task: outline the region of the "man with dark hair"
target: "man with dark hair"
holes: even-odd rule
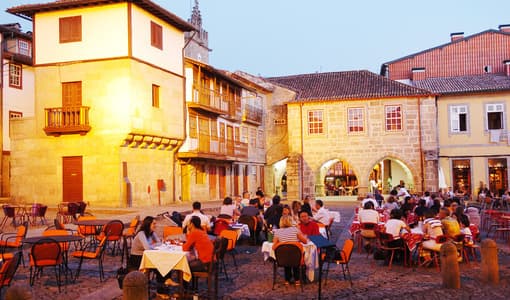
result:
[[[256,191],[256,196],[259,202],[258,204],[258,208],[259,210],[263,210],[264,209],[265,201],[265,196],[261,189]]]
[[[315,221],[311,219],[307,211],[301,210],[299,213],[299,218],[300,220],[299,227],[302,233],[308,236],[313,235],[318,235],[320,234],[318,225]]]
[[[201,211],[201,203],[197,201],[194,201],[192,205],[193,210],[190,214],[186,215],[182,224],[183,228],[186,228],[190,221],[193,216],[198,216],[201,221],[201,225],[202,227],[206,232],[210,230],[210,222],[209,217],[208,217],[204,214]]]
[[[213,244],[209,238],[207,234],[203,229],[201,224],[201,220],[198,216],[194,216],[190,218],[190,219],[186,242],[182,247],[184,251],[189,251],[195,248],[197,256],[189,262],[190,267],[191,271],[207,271],[207,264],[212,260]]]
[[[301,210],[306,211],[308,212],[309,216],[313,216],[312,213],[312,209],[310,203],[310,196],[308,195],[307,194],[303,200],[303,203],[301,207]]]
[[[267,225],[273,225],[273,227],[278,228],[279,226],[280,219],[282,215],[283,207],[280,203],[280,196],[276,195],[275,195],[272,200],[272,205],[269,207],[267,209],[264,213],[264,218],[266,222]]]

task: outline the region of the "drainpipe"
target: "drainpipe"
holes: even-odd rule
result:
[[[300,182],[301,189],[300,194],[300,198],[301,200],[304,196],[304,160],[304,144],[303,131],[304,133],[303,126],[303,111],[302,113],[303,106],[303,102],[301,102],[300,105],[300,125],[301,135],[300,133],[301,141],[301,152],[302,160],[300,166],[300,171],[301,183]]]
[[[420,158],[421,184],[421,190],[422,194],[424,190],[424,181],[425,183],[424,174],[424,158],[422,146],[422,137],[421,118],[421,98],[419,97],[417,98],[418,110],[418,119],[419,139]]]

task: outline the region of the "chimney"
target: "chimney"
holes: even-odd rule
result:
[[[412,71],[412,75],[411,80],[414,81],[422,80],[426,79],[425,69],[424,67],[420,67],[418,68],[412,68],[411,73]]]
[[[503,25],[499,25],[499,27],[498,27],[500,31],[506,33],[510,33],[510,24],[501,24]]]
[[[505,74],[507,77],[510,77],[510,60],[506,60],[504,61],[503,62],[504,66]]]
[[[451,42],[453,42],[464,38],[464,32],[455,32],[450,34],[451,40]]]

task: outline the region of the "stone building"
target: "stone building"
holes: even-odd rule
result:
[[[0,78],[0,122],[1,126],[0,135],[0,149],[2,149],[0,163],[0,179],[1,183],[0,188],[0,196],[7,197],[11,195],[10,190],[10,156],[11,152],[10,135],[10,120],[26,117],[33,117],[34,113],[34,74],[32,66],[32,36],[30,32],[23,33],[19,23],[0,25],[0,74],[2,74]]]
[[[364,194],[369,190],[371,181],[376,182],[378,188],[387,192],[389,185],[394,186],[403,182],[411,191],[436,190],[437,185],[437,138],[435,129],[436,121],[436,111],[434,97],[430,92],[390,80],[368,71],[338,72],[305,74],[265,79],[279,88],[278,95],[286,97],[287,115],[288,157],[285,168],[286,172],[287,196],[289,200],[301,199],[304,195],[327,196]]]
[[[416,87],[426,89],[436,94],[437,110],[438,148],[440,187],[451,187],[456,191],[477,197],[480,184],[485,184],[494,194],[500,194],[509,188],[510,141],[508,133],[509,117],[507,110],[510,104],[510,25],[501,25],[498,30],[488,30],[465,37],[463,32],[452,33],[448,43],[397,59],[383,64],[381,68],[381,74],[391,79],[400,81]]]
[[[9,8],[7,12],[32,20],[34,31],[35,112],[33,117],[11,121],[11,194],[25,198],[29,202],[40,202],[53,205],[62,201],[87,201],[93,205],[114,207],[125,206],[146,206],[171,203],[179,197],[174,179],[177,167],[175,153],[185,138],[184,72],[183,68],[184,32],[195,30],[192,25],[148,0],[86,1],[63,0],[40,4],[25,5]]]

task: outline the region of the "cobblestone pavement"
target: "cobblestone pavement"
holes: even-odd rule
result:
[[[461,290],[442,289],[441,275],[435,267],[414,269],[396,264],[390,270],[380,262],[367,257],[365,253],[359,254],[355,251],[349,264],[353,283],[352,287],[343,277],[340,266],[332,265],[327,282],[322,291],[322,299],[394,299],[398,298],[409,299],[507,299],[510,294],[510,254],[508,244],[498,240],[499,253],[500,285],[490,286],[480,282],[480,262],[460,263],[461,279]],[[253,246],[242,242],[237,247],[238,253],[236,257],[239,269],[235,270],[230,256],[225,257],[229,277],[228,281],[221,275],[219,285],[220,299],[318,299],[318,283],[304,284],[302,293],[300,287],[283,285],[283,270],[279,270],[276,288],[272,291],[272,263],[264,262],[259,246]],[[21,285],[32,295],[32,299],[97,299],[113,300],[122,299],[122,291],[118,288],[115,276],[116,269],[120,267],[120,257],[106,255],[104,265],[106,280],[103,284],[99,281],[97,261],[85,262],[80,276],[76,282],[68,284],[58,293],[53,270],[45,270],[42,277],[37,279],[33,287],[28,286],[29,267],[20,266],[15,278],[14,285]],[[353,207],[358,203],[350,202],[332,202],[325,205],[330,209],[341,212],[341,222],[334,223],[332,240],[336,240],[340,246],[350,236],[348,229],[353,216]],[[187,210],[189,205],[154,209],[137,212],[132,210],[125,214],[119,212],[115,216],[96,214],[100,217],[117,218],[127,222],[138,212],[142,217],[149,214],[156,215],[158,211]],[[74,271],[77,267],[77,260],[70,257],[70,268]],[[160,230],[166,223],[162,219],[157,225]],[[30,235],[37,235],[37,229],[31,229]],[[154,289],[151,289],[151,298],[156,299]],[[4,299],[5,287],[0,298]],[[211,207],[217,204],[207,204]]]

